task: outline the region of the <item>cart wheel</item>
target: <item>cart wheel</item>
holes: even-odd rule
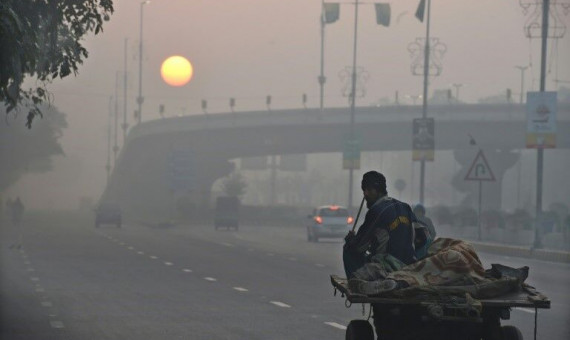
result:
[[[345,340],[374,340],[374,333],[371,324],[366,320],[353,320],[347,325]]]
[[[508,325],[509,326],[502,326],[503,340],[523,340],[523,336],[521,332],[517,327]]]

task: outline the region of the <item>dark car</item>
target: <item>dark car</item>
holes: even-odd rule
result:
[[[309,215],[310,223],[307,227],[307,238],[309,242],[318,242],[319,238],[344,238],[351,228],[351,223],[353,222],[353,218],[350,214],[347,208],[336,205],[326,205],[314,209],[313,214]]]
[[[117,228],[120,228],[122,223],[122,215],[120,207],[114,204],[101,204],[95,211],[96,216],[95,217],[95,227],[97,228],[103,224],[111,224],[116,225]]]

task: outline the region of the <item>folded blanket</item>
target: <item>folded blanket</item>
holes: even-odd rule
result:
[[[465,292],[476,298],[489,298],[499,296],[509,292],[518,290],[528,275],[528,267],[516,269],[497,264],[493,264],[492,268],[486,271],[472,246],[468,243],[460,240],[445,238],[439,238],[432,243],[427,252],[427,256],[423,259],[407,266],[389,255],[378,255],[373,258],[372,262],[355,272],[355,278],[359,280],[373,281],[390,279],[399,283],[398,287],[405,287],[380,294],[384,295],[401,297],[419,295],[448,295],[465,296]]]

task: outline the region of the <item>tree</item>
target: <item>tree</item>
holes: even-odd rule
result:
[[[234,196],[239,197],[245,194],[245,190],[247,186],[247,184],[243,176],[239,172],[235,172],[223,180],[222,185],[222,189],[224,193],[228,196]]]
[[[97,34],[102,31],[103,21],[107,21],[114,10],[112,0],[1,0],[0,5],[0,73],[0,101],[5,104],[7,114],[21,106],[28,108],[26,126],[30,129],[35,116],[42,116],[41,104],[50,101],[50,96],[46,86],[56,78],[64,78],[72,73],[76,76],[79,66],[88,56],[88,52],[81,43],[86,34],[93,32]],[[33,87],[23,89],[26,75],[36,80]]]
[[[62,135],[62,131],[67,125],[64,114],[59,111],[55,107],[40,106],[46,117],[29,130],[25,129],[24,124],[13,124],[23,121],[24,117],[16,115],[11,118],[7,118],[7,124],[0,123],[0,192],[5,190],[19,179],[23,175],[27,173],[37,173],[46,172],[52,169],[52,157],[58,155],[63,155],[63,150],[58,140]],[[4,110],[0,107],[0,112],[5,114]]]

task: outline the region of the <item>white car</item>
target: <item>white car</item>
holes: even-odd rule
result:
[[[308,215],[311,221],[307,228],[307,238],[309,242],[318,242],[319,238],[344,238],[352,227],[354,220],[346,207],[335,205],[327,205],[315,208],[312,215]]]

